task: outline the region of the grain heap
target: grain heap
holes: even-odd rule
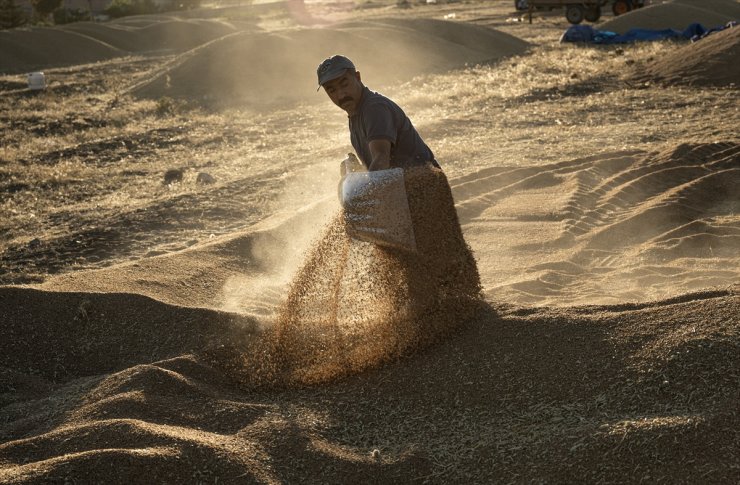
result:
[[[665,84],[682,84],[700,86],[715,86],[722,87],[737,86],[740,75],[740,65],[737,61],[738,52],[740,48],[740,27],[734,27],[713,34],[700,41],[686,45],[637,69],[634,77],[639,81],[659,82]]]
[[[651,5],[614,18],[602,24],[599,29],[615,32],[622,34],[633,28],[653,29],[673,29],[681,31],[693,23],[699,23],[708,28],[715,27],[737,19],[740,14],[740,6],[735,0],[706,0],[699,2],[692,0],[676,0],[672,2]]]
[[[305,77],[314,73],[317,62],[336,53],[337,46],[341,46],[341,51],[365,71],[372,74],[372,85],[379,88],[410,80],[422,74],[441,72],[481,63],[488,63],[525,52],[529,45],[525,41],[490,28],[463,23],[429,19],[374,19],[370,21],[356,21],[319,28],[303,28],[272,32],[241,32],[213,41],[183,55],[156,75],[132,87],[132,94],[140,98],[157,99],[166,96],[183,100],[190,104],[203,103],[207,105],[232,107],[238,104],[261,109],[266,109],[324,99],[316,95],[316,85]]]
[[[134,25],[127,18],[107,23],[89,22],[74,22],[61,27],[34,27],[1,31],[0,37],[0,73],[22,73],[28,70],[92,63],[124,57],[133,53],[144,54],[155,52],[159,54],[174,54],[183,52],[237,31],[237,27],[214,20],[152,19],[143,25]],[[238,30],[248,30],[249,26],[240,26]]]
[[[342,214],[337,215],[308,253],[303,265],[291,283],[286,301],[279,312],[276,323],[245,352],[241,349],[220,350],[214,354],[216,363],[228,369],[245,385],[286,385],[319,383],[372,367],[387,360],[410,353],[442,337],[473,316],[480,303],[480,283],[476,264],[461,232],[447,179],[441,170],[424,168],[406,170],[405,181],[418,249],[417,253],[406,253],[352,240],[346,234]]]

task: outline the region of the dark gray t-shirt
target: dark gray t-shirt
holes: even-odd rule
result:
[[[361,161],[368,167],[372,161],[368,142],[379,139],[385,139],[391,142],[390,164],[391,168],[399,167],[404,168],[431,162],[438,166],[430,149],[421,138],[409,119],[398,105],[381,94],[371,91],[364,86],[361,102],[355,115],[349,117],[349,128],[352,145]]]

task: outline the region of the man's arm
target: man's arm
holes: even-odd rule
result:
[[[390,163],[391,141],[384,139],[377,139],[369,142],[368,144],[372,160],[369,167],[369,171],[373,171],[382,170],[390,168]]]

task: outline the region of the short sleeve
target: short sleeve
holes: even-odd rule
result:
[[[372,103],[363,110],[363,120],[365,128],[365,134],[368,142],[379,139],[385,139],[395,145],[397,140],[397,127],[391,109],[383,103]]]

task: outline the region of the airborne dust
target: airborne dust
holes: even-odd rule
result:
[[[322,234],[306,253],[304,261],[289,286],[286,299],[278,311],[275,323],[245,348],[220,349],[212,354],[216,363],[225,368],[242,384],[249,387],[316,384],[367,369],[393,358],[409,354],[449,333],[474,316],[481,304],[481,287],[476,263],[461,231],[447,179],[442,171],[434,168],[420,167],[405,171],[405,180],[418,252],[410,253],[353,240],[346,235],[343,213],[335,215]]]

